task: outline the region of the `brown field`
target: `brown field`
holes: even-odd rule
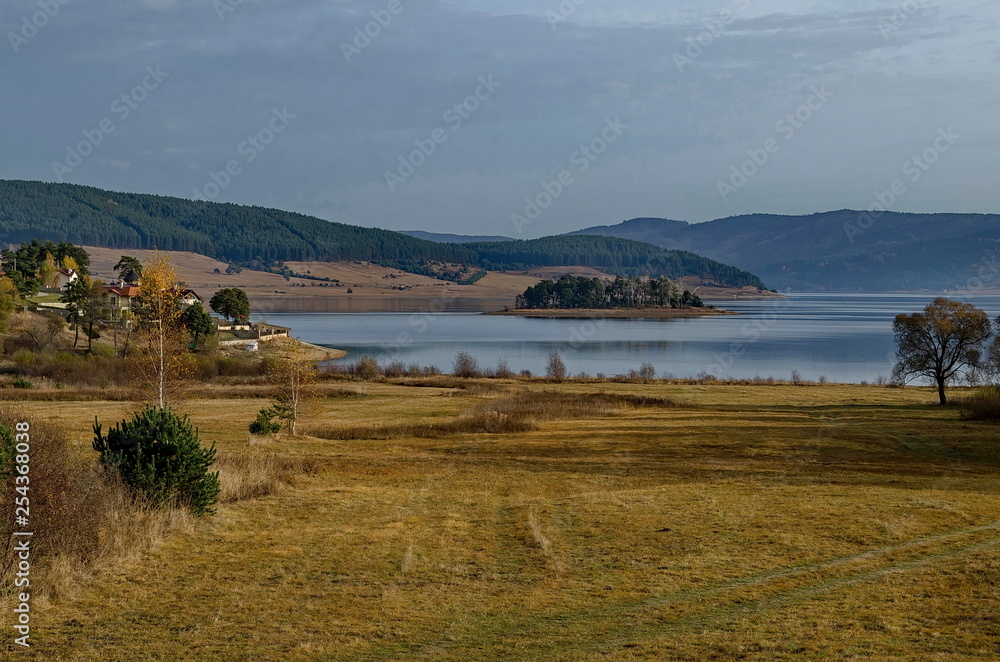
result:
[[[344,287],[326,287],[314,280],[294,278],[286,282],[282,276],[244,269],[239,275],[225,275],[226,264],[205,256],[187,252],[168,251],[180,279],[207,299],[217,290],[227,287],[239,287],[247,290],[255,310],[298,309],[310,310],[327,305],[333,310],[349,310],[353,312],[376,311],[399,308],[418,310],[430,306],[434,301],[487,300],[513,304],[515,296],[547,276],[530,273],[492,273],[473,285],[460,285],[367,263],[343,262],[287,262],[288,267],[298,273],[339,280]],[[151,251],[85,247],[91,256],[92,272],[102,280],[114,278],[112,267],[124,253],[144,260]],[[591,272],[585,268],[570,268],[566,271]],[[224,273],[218,274],[213,272],[217,268]],[[393,289],[404,285],[406,290]]]
[[[288,266],[296,273],[340,280],[344,287],[327,287],[315,280],[296,278],[286,281],[280,275],[244,270],[238,275],[225,275],[226,264],[205,256],[187,252],[168,251],[180,278],[207,300],[221,288],[238,287],[246,289],[255,311],[410,312],[436,309],[442,303],[452,306],[465,302],[483,312],[513,305],[516,296],[544,279],[557,279],[564,274],[591,277],[608,277],[603,272],[587,267],[548,267],[525,272],[493,272],[473,285],[460,285],[367,263],[345,262],[287,262]],[[99,279],[108,280],[114,277],[113,266],[124,253],[144,260],[150,251],[85,247],[91,257],[91,270]],[[710,287],[692,281],[684,283],[705,298],[726,299],[756,295],[755,291]],[[213,273],[217,267],[223,274]]]
[[[13,651],[10,599],[0,602],[0,655],[3,659],[144,661],[397,660],[985,660],[1000,656],[1000,476],[997,425],[963,422],[955,409],[935,407],[930,390],[843,386],[768,386],[511,382],[473,385],[443,377],[420,388],[380,383],[353,384],[349,397],[327,397],[306,429],[329,433],[381,425],[402,426],[382,440],[299,438],[248,448],[245,426],[266,400],[207,392],[188,406],[203,435],[229,454],[277,456],[319,464],[318,472],[260,498],[223,505],[216,517],[176,531],[145,554],[94,578],[71,598],[35,601],[31,651]],[[89,428],[95,414],[108,421],[125,415],[123,402],[24,402],[34,417],[67,425],[81,455],[91,453]],[[518,433],[471,433],[452,421],[489,411],[533,418],[533,428]],[[575,393],[585,405],[566,406]],[[408,431],[433,430],[417,439]]]

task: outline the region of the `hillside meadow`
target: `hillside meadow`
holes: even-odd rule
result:
[[[980,660],[1000,656],[1000,475],[1000,438],[996,424],[961,421],[957,409],[936,407],[930,390],[830,385],[757,385],[489,382],[442,377],[386,383],[327,384],[302,437],[249,446],[245,426],[267,401],[264,391],[203,390],[185,406],[203,434],[226,454],[297,459],[310,469],[270,495],[221,505],[216,517],[175,526],[147,551],[35,600],[31,651],[13,650],[11,599],[0,602],[3,659],[60,661],[413,660]],[[69,431],[73,452],[89,456],[93,417],[112,422],[128,413],[123,402],[48,400],[66,395],[37,389],[19,403],[33,420],[58,423]]]

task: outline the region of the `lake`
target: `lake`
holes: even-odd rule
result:
[[[718,307],[736,311],[741,315],[669,320],[613,320],[541,319],[489,316],[466,312],[388,313],[267,313],[266,321],[293,328],[293,335],[305,341],[347,351],[346,362],[370,355],[383,363],[395,360],[436,366],[450,373],[456,351],[468,351],[485,367],[493,366],[503,357],[512,370],[544,375],[548,353],[559,352],[571,374],[607,375],[624,374],[649,361],[661,376],[690,377],[705,373],[722,378],[787,377],[796,369],[804,379],[816,380],[822,375],[835,382],[859,382],[890,374],[894,360],[894,341],[891,326],[895,314],[917,312],[934,298],[935,294],[792,294],[781,300],[714,302]],[[966,300],[986,310],[993,319],[1000,313],[1000,296],[975,296]]]

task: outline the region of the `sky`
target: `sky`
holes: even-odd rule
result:
[[[722,0],[716,3],[658,0],[6,0],[0,6],[0,82],[0,178],[76,183],[110,189],[282,208],[340,222],[391,229],[532,238],[640,217],[658,217],[697,222],[747,213],[800,214],[879,205],[898,211],[999,213],[996,156],[1000,151],[1000,0]]]

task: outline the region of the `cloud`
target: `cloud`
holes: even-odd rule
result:
[[[961,182],[978,181],[997,145],[995,72],[1000,2],[921,3],[919,10],[898,16],[900,3],[861,1],[724,0],[716,5],[647,0],[587,0],[554,30],[545,12],[559,11],[559,0],[402,0],[402,11],[386,19],[387,0],[243,0],[221,19],[210,1],[150,0],[135,4],[96,0],[84,6],[70,3],[16,55],[9,51],[0,60],[7,93],[0,139],[2,177],[53,180],[51,164],[105,116],[116,119],[116,128],[68,181],[186,197],[237,158],[243,171],[219,198],[253,205],[264,202],[337,220],[383,227],[509,234],[510,215],[612,116],[627,119],[631,130],[531,230],[537,235],[614,222],[631,215],[658,215],[695,221],[755,211],[793,213],[860,205],[942,126],[953,125],[965,138],[907,199],[923,211],[998,211],[994,187],[972,189]],[[803,103],[811,86],[826,84],[836,95],[738,194],[725,201],[716,194],[716,182],[775,132],[776,123]],[[384,178],[421,141],[448,124],[446,113],[474,92],[481,75],[504,83],[394,194]],[[147,67],[160,65],[171,77],[124,120],[117,120],[111,105],[141,80]],[[298,118],[246,163],[239,149],[265,129],[274,109],[286,108]],[[2,34],[15,29],[35,4],[16,0],[0,7]],[[359,29],[376,35],[347,62],[343,45],[354,45]],[[721,31],[713,27],[726,7],[734,12]],[[699,53],[679,71],[676,54]]]

